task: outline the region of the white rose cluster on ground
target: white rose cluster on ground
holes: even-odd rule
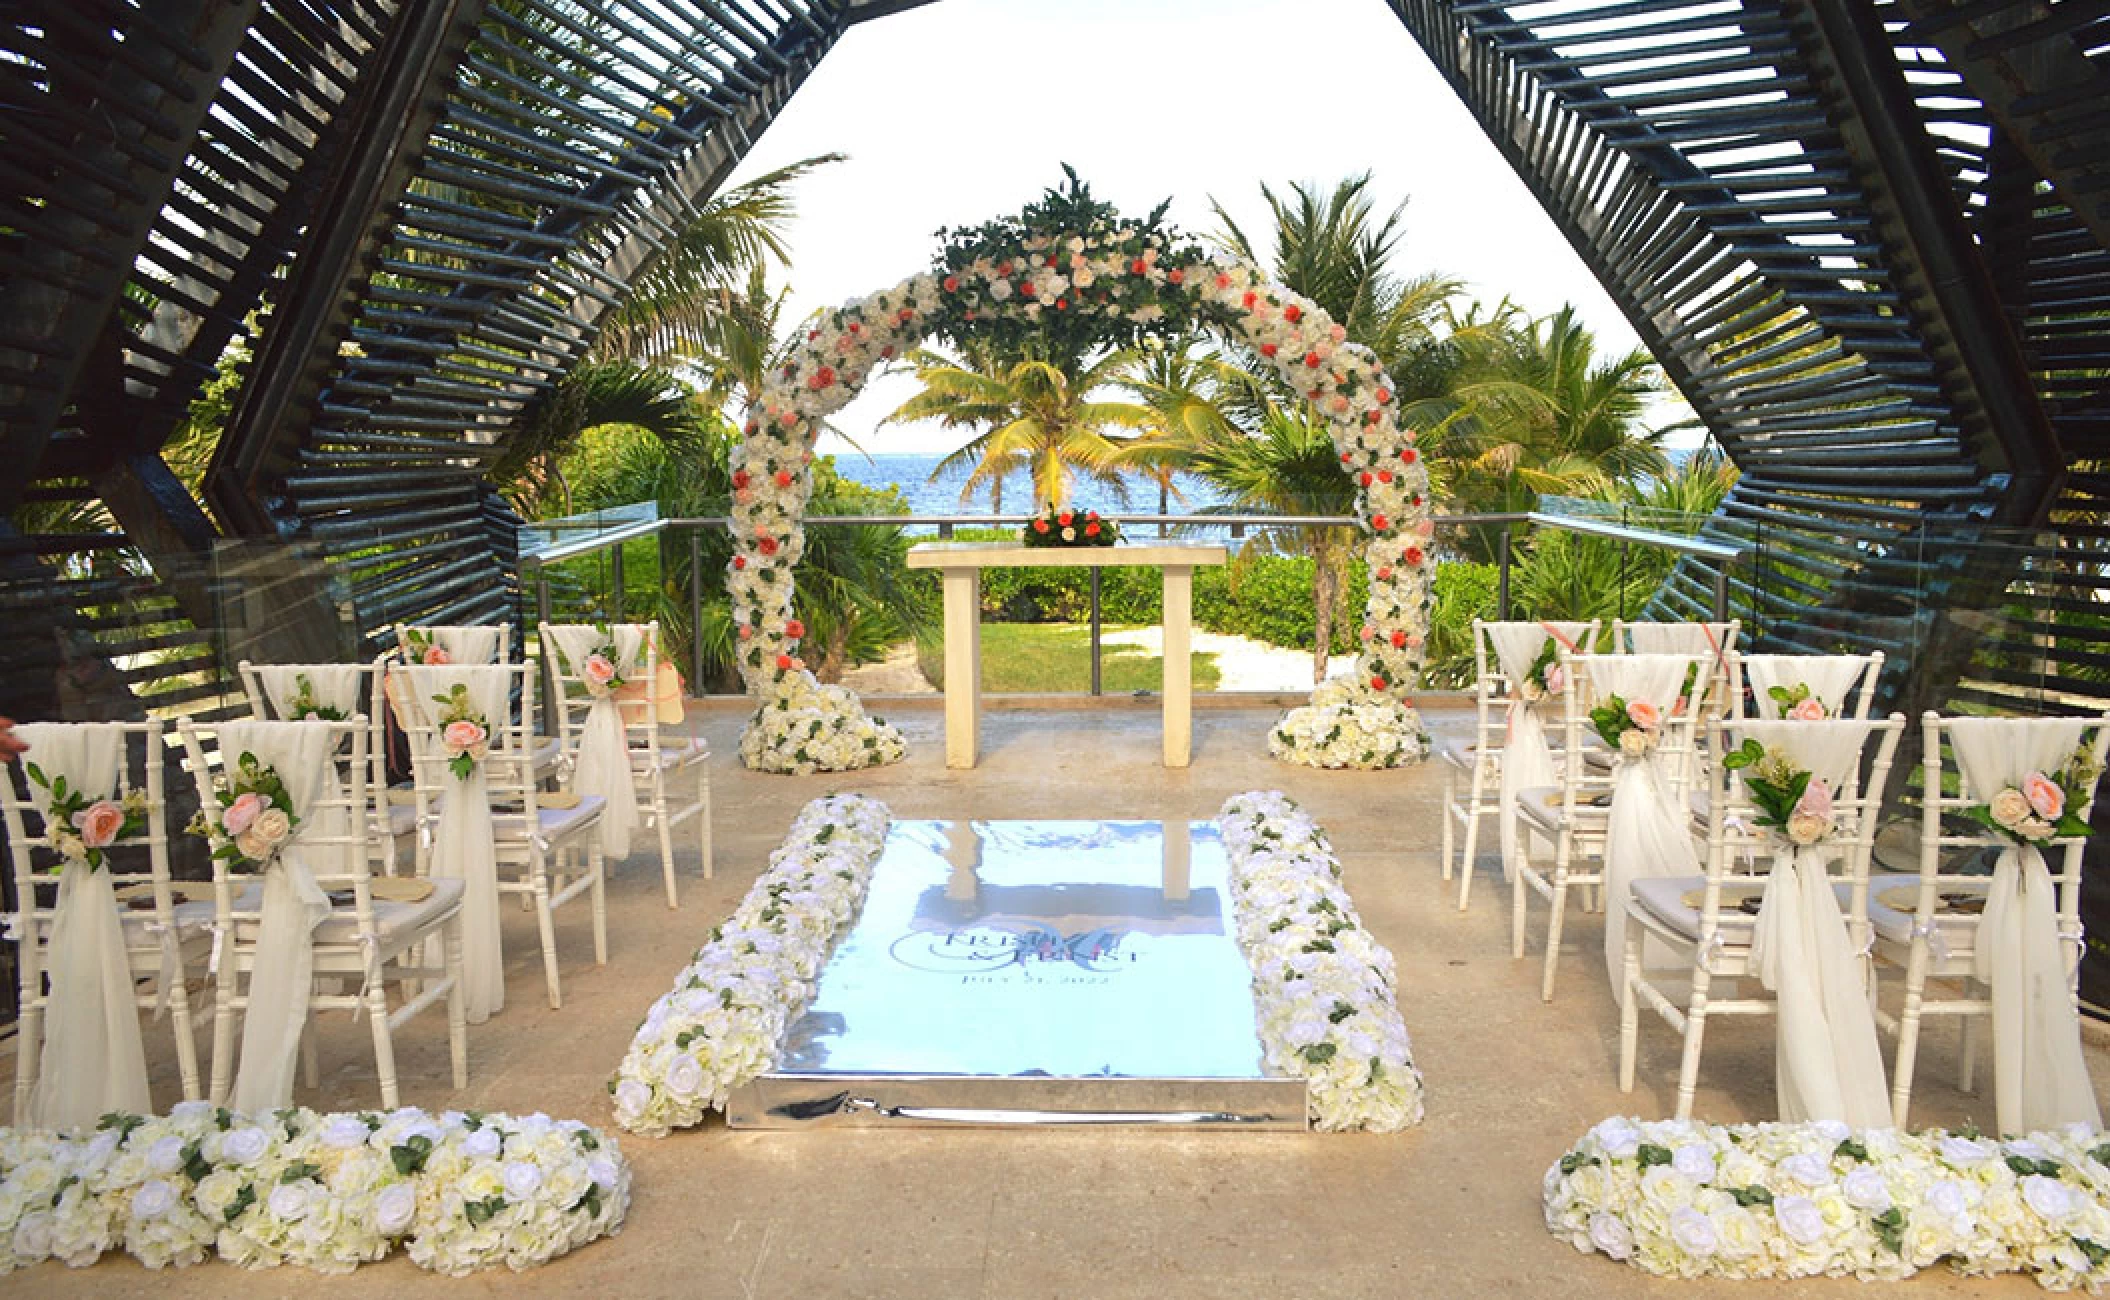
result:
[[[1216,821],[1227,853],[1238,944],[1251,965],[1259,1034],[1270,1069],[1307,1080],[1310,1120],[1322,1131],[1399,1131],[1421,1122],[1424,1090],[1396,998],[1396,971],[1393,956],[1366,931],[1340,879],[1341,867],[1317,823],[1283,793],[1257,791],[1235,796],[1223,806]]]
[[[120,1247],[149,1269],[197,1264],[212,1256],[245,1267],[297,1266],[328,1273],[346,1273],[401,1246],[419,1266],[454,1276],[501,1265],[525,1270],[620,1230],[630,1201],[631,1172],[615,1142],[583,1124],[546,1117],[398,1109],[390,1112],[322,1113],[295,1108],[249,1117],[201,1102],[184,1102],[164,1117],[108,1115],[97,1128],[70,1134],[0,1129],[0,1274],[52,1258],[79,1268]]]
[[[784,676],[767,688],[740,739],[740,757],[749,770],[802,775],[856,770],[899,762],[905,755],[905,743],[897,729],[865,711],[854,692],[840,685],[822,685],[807,671]]]
[[[1543,1188],[1547,1229],[1583,1252],[1599,1252],[1660,1276],[1758,1278],[1853,1275],[1864,1280],[1897,1279],[1941,1263],[1966,1276],[2027,1271],[2046,1289],[2099,1289],[2110,1280],[2110,1136],[2083,1126],[2004,1140],[1933,1131],[1853,1130],[1839,1123],[1721,1125],[1614,1118],[1598,1124],[1547,1172]]]
[[[1387,693],[1372,689],[1359,673],[1330,679],[1314,689],[1311,703],[1286,713],[1269,733],[1269,751],[1277,758],[1311,767],[1339,769],[1387,769],[1415,763],[1427,756],[1428,740],[1417,713]]]
[[[617,1122],[629,1131],[655,1137],[700,1123],[709,1110],[723,1108],[732,1090],[774,1066],[785,1029],[803,1012],[836,939],[858,917],[891,820],[884,805],[865,796],[845,795],[814,799],[796,816],[787,837],[730,918],[718,927],[646,1015],[610,1084]]]

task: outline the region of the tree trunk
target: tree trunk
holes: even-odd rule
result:
[[[847,618],[830,629],[820,658],[812,666],[816,679],[825,684],[835,684],[840,682],[846,666],[847,646],[850,630]]]
[[[1322,544],[1312,548],[1314,562],[1313,595],[1315,610],[1315,634],[1313,680],[1315,685],[1325,680],[1331,643],[1337,579],[1331,559],[1331,548]]]

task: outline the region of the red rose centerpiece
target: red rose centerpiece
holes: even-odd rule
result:
[[[1048,548],[1100,547],[1114,545],[1119,539],[1119,530],[1114,521],[1103,519],[1094,511],[1049,506],[1027,523],[1021,533],[1021,540],[1027,547]]]

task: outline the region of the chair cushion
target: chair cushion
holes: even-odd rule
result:
[[[575,806],[561,807],[537,806],[538,832],[544,840],[553,841],[565,838],[596,824],[606,799],[597,795],[582,795]],[[495,812],[493,819],[494,832],[502,840],[521,840],[524,830],[524,814],[517,810],[509,812]]]
[[[1479,756],[1478,745],[1470,732],[1434,732],[1431,737],[1432,748],[1439,759],[1464,772],[1472,772]]]
[[[692,739],[686,743],[675,745],[664,745],[657,751],[656,760],[657,766],[663,770],[677,769],[705,761],[709,756],[708,745],[700,739]],[[644,751],[632,750],[633,768],[648,770],[654,760],[654,756]]]
[[[1705,876],[1676,876],[1672,877],[1643,877],[1632,882],[1631,895],[1649,914],[1677,933],[1695,939],[1699,937],[1701,910],[1695,902],[1687,902],[1687,896],[1705,889]],[[1756,916],[1736,906],[1745,897],[1756,897],[1763,891],[1764,879],[1724,880],[1721,910],[1717,914],[1725,943],[1737,946],[1749,946]]]
[[[1869,881],[1868,915],[1872,927],[1881,939],[1900,944],[1910,944],[1920,878],[1917,874],[1871,874]],[[1972,951],[1979,919],[1978,914],[1936,910],[1935,923],[1950,956]],[[1984,886],[1974,886],[1974,882],[1944,880],[1940,886],[1944,907],[1948,898],[1961,895],[1983,896],[1991,881],[1988,877]],[[1884,901],[1886,895],[1891,896],[1889,904]]]
[[[1557,830],[1564,815],[1563,790],[1558,786],[1529,787],[1518,793],[1516,810],[1519,817],[1549,832]],[[1577,821],[1587,827],[1602,829],[1601,824],[1609,817],[1608,794],[1600,793],[1578,800]],[[1605,803],[1591,802],[1597,798],[1606,799]]]
[[[391,941],[416,932],[460,905],[465,883],[459,879],[439,878],[429,881],[435,888],[427,898],[414,902],[375,899],[373,905],[376,927],[386,948]],[[328,917],[313,932],[316,943],[349,944],[358,941],[358,922],[351,904],[339,903]],[[250,881],[238,892],[233,905],[238,912],[253,912],[261,906],[262,882]],[[260,924],[252,918],[239,922],[235,931],[240,942],[254,942]]]

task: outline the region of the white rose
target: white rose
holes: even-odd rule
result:
[[[1863,1165],[1849,1172],[1843,1180],[1843,1191],[1848,1201],[1857,1208],[1875,1214],[1880,1214],[1892,1208],[1892,1200],[1886,1180],[1875,1168]]]
[[[1767,1234],[1756,1215],[1742,1207],[1731,1206],[1721,1211],[1716,1220],[1720,1240],[1719,1245],[1720,1253],[1730,1258],[1743,1259],[1759,1254],[1765,1247]]]
[[[1620,733],[1619,746],[1622,755],[1631,758],[1645,757],[1653,747],[1649,734],[1639,729],[1629,729]]]
[[[311,1185],[306,1179],[290,1183],[283,1183],[272,1189],[268,1199],[268,1207],[271,1214],[280,1221],[291,1222],[305,1218],[309,1211],[311,1200],[309,1189]]]
[[[1802,1196],[1783,1196],[1775,1199],[1773,1207],[1781,1231],[1790,1239],[1802,1245],[1811,1245],[1823,1239],[1826,1233],[1826,1225],[1819,1207],[1812,1199]]]
[[[1589,1233],[1592,1244],[1600,1251],[1612,1259],[1622,1261],[1629,1258],[1633,1249],[1633,1236],[1627,1225],[1617,1217],[1605,1212],[1597,1212],[1591,1216],[1589,1223]]]
[[[531,1197],[542,1184],[543,1176],[539,1167],[528,1161],[515,1161],[506,1165],[504,1171],[504,1184],[509,1200],[524,1201]]]
[[[1835,1180],[1828,1159],[1813,1153],[1803,1153],[1786,1158],[1778,1163],[1781,1173],[1806,1187],[1818,1187],[1830,1185]]]
[[[179,1201],[176,1191],[168,1182],[157,1178],[148,1181],[140,1185],[131,1199],[130,1210],[133,1218],[141,1221],[157,1219],[172,1211]]]
[[[215,1222],[225,1222],[225,1211],[233,1202],[244,1183],[242,1178],[230,1170],[218,1169],[196,1184],[193,1194],[193,1202],[199,1212]]]
[[[1670,1219],[1670,1233],[1673,1241],[1679,1250],[1696,1259],[1704,1259],[1712,1256],[1718,1249],[1719,1235],[1713,1220],[1706,1214],[1689,1207],[1682,1207],[1672,1212]]]
[[[1716,1162],[1710,1147],[1695,1143],[1678,1147],[1675,1151],[1672,1166],[1681,1174],[1697,1183],[1706,1183],[1714,1177],[1716,1170]]]
[[[408,1228],[417,1210],[417,1194],[415,1186],[408,1182],[399,1182],[383,1189],[373,1200],[373,1213],[375,1226],[385,1236],[397,1236]]]
[[[48,1257],[52,1249],[55,1227],[53,1215],[47,1211],[38,1211],[23,1216],[17,1223],[12,1243],[15,1255],[22,1261],[36,1261]]]
[[[465,1153],[473,1159],[489,1159],[498,1155],[502,1148],[502,1138],[488,1126],[470,1132],[463,1140],[462,1147]]]
[[[1973,1139],[1952,1136],[1942,1139],[1939,1148],[1942,1159],[1953,1166],[1964,1168],[1974,1167],[1988,1159],[1992,1153],[1990,1147]]]
[[[1926,1207],[1942,1218],[1959,1219],[1968,1215],[1970,1206],[1968,1195],[1962,1183],[1955,1180],[1942,1180],[1927,1189],[1923,1199]]]
[[[183,1149],[186,1143],[181,1137],[170,1135],[156,1140],[149,1148],[146,1155],[146,1163],[153,1172],[164,1175],[176,1172],[182,1168],[184,1162]]]
[[[262,1128],[246,1127],[228,1131],[221,1137],[220,1152],[222,1160],[240,1166],[248,1166],[262,1158],[270,1148],[271,1142],[270,1135]]]
[[[340,1113],[331,1116],[322,1129],[320,1137],[323,1144],[333,1149],[347,1150],[365,1146],[369,1136],[369,1128],[357,1115]]]
[[[2033,810],[2025,794],[2019,789],[2011,787],[2002,790],[1989,801],[1989,811],[1994,821],[2001,826],[2012,830],[2033,817]]]
[[[2083,1202],[2078,1190],[2061,1180],[2040,1175],[2029,1175],[2022,1180],[2021,1189],[2023,1198],[2030,1208],[2045,1219],[2055,1223],[2062,1221],[2079,1212]]]
[[[702,1066],[693,1055],[684,1052],[676,1056],[669,1064],[665,1072],[664,1085],[670,1094],[680,1100],[689,1101],[697,1097],[704,1083],[704,1072]]]
[[[604,1156],[596,1155],[589,1159],[587,1166],[587,1173],[592,1182],[605,1191],[612,1191],[616,1185],[619,1175],[618,1168],[612,1160]]]

